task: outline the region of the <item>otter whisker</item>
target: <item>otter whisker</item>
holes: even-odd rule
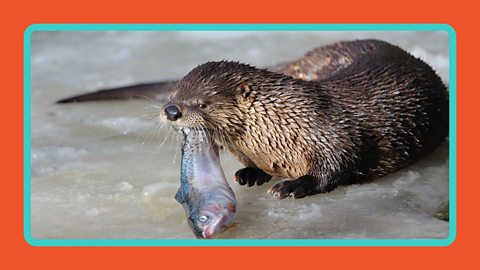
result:
[[[240,156],[238,152],[236,147],[235,146],[234,142],[230,135],[226,132],[222,132],[222,134],[225,134],[228,140],[228,144],[227,145],[233,146],[229,148],[233,148],[234,152],[237,157]]]
[[[155,129],[153,130],[152,137],[154,138],[161,137],[162,131],[162,130],[165,131],[170,132],[166,130],[169,126],[166,124],[168,123],[162,122],[158,120],[155,124]],[[159,145],[159,149],[160,148],[164,145],[162,144],[166,141],[163,141],[163,143]],[[167,136],[166,134],[165,136]]]
[[[209,142],[209,147],[212,148],[217,148],[218,150],[218,145],[215,143],[214,138],[213,131],[209,129],[207,129],[204,125],[203,130],[204,135],[202,135],[206,138],[210,138],[211,142],[210,144]],[[208,133],[210,134],[207,134]]]
[[[163,141],[160,143],[159,147],[162,147],[165,143],[170,135],[172,131],[172,129],[168,129],[167,132],[167,133],[164,137]]]
[[[137,95],[138,98],[144,99],[148,101],[150,101],[156,104],[162,105],[159,101],[150,97],[143,95]]]
[[[222,137],[220,133],[215,131],[218,129],[212,124],[208,121],[205,121],[205,123],[203,125],[204,132],[207,132],[206,129],[209,132],[213,133],[215,133],[211,135],[212,139],[216,139],[214,138],[219,137],[219,139],[222,139]],[[225,145],[225,141],[222,141],[222,144]],[[213,147],[213,144],[211,144],[210,147]],[[214,134],[217,135],[218,136],[213,136]]]
[[[157,121],[155,121],[153,127],[151,127],[147,130],[146,130],[138,137],[142,137],[144,138],[141,143],[141,146],[143,146],[147,143],[146,142],[152,141],[158,134],[159,124]],[[146,135],[144,134],[147,133]]]
[[[178,151],[177,146],[175,149],[173,161],[174,165],[176,162],[176,160]]]

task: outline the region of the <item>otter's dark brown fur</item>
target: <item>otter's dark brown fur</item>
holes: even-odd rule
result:
[[[208,127],[246,167],[236,173],[236,180],[242,184],[262,184],[274,176],[284,177],[290,179],[274,185],[270,190],[271,195],[281,198],[288,196],[296,198],[332,190],[339,184],[381,176],[403,167],[429,152],[443,141],[448,132],[448,93],[442,81],[428,65],[396,46],[376,40],[348,41],[313,50],[297,61],[277,66],[270,71],[235,62],[209,62],[195,68],[177,84],[169,102],[165,107],[165,113],[174,125]]]
[[[296,61],[278,65],[265,70],[234,62],[211,62],[198,66],[180,81],[159,82],[105,90],[64,99],[59,103],[68,102],[113,99],[143,96],[162,101],[173,90],[170,101],[159,116],[169,119],[173,125],[209,127],[218,138],[246,167],[235,174],[236,181],[243,185],[260,185],[270,180],[272,175],[293,179],[278,183],[270,189],[271,194],[280,198],[291,196],[297,198],[331,190],[340,184],[366,180],[392,172],[409,164],[429,152],[443,141],[448,132],[448,93],[440,79],[429,66],[396,46],[377,40],[343,42],[315,49]]]

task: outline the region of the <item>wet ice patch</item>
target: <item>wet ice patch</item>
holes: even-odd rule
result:
[[[93,125],[96,125],[110,129],[116,131],[121,134],[125,134],[130,133],[136,131],[147,129],[151,127],[152,123],[147,121],[142,121],[141,119],[132,117],[117,117],[113,118],[109,118],[98,120],[94,120],[90,123]]]
[[[144,185],[143,191],[143,195],[145,196],[149,196],[157,193],[163,190],[168,189],[174,189],[179,187],[179,184],[176,184],[168,182],[158,182],[153,184],[145,186]]]
[[[444,167],[426,167],[422,173],[409,171],[403,176],[396,180],[393,185],[398,192],[398,195],[405,199],[411,207],[418,209],[428,214],[441,219],[448,219],[449,215],[448,208],[449,205],[448,170],[446,174]]]
[[[123,192],[131,191],[133,189],[133,185],[128,182],[124,181],[122,181],[116,185],[115,188],[116,191]]]

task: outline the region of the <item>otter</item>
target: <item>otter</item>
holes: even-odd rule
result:
[[[294,197],[299,198],[333,190],[337,185],[369,180],[395,171],[402,168],[430,152],[444,140],[448,132],[448,93],[446,87],[430,66],[396,46],[375,39],[361,41],[343,42],[313,50],[300,60],[282,65],[271,71],[236,62],[208,62],[193,69],[175,86],[169,102],[164,106],[161,116],[175,126],[193,128],[198,127],[209,129],[245,167],[236,172],[235,180],[242,185],[261,185],[275,176],[289,179],[276,184],[268,190],[276,198]]]
[[[241,185],[261,185],[269,181],[274,176],[288,179],[273,185],[268,192],[275,197],[282,199],[288,197],[298,198],[331,191],[339,185],[369,181],[395,171],[408,165],[429,153],[445,139],[448,133],[448,90],[431,66],[396,46],[380,40],[359,40],[338,43],[314,49],[298,60],[263,69],[240,63],[228,61],[210,62],[197,66],[180,81],[150,84],[165,93],[171,93],[169,100],[160,113],[160,118],[176,127],[205,128],[246,167],[235,172],[234,180]],[[114,91],[98,91],[105,99],[105,93],[112,98],[118,98]],[[85,100],[94,100],[98,96],[94,93],[85,95]],[[82,96],[67,99],[59,102],[82,101]],[[129,90],[130,96],[143,95]],[[161,99],[160,91],[151,97]],[[124,89],[118,92],[125,96]]]

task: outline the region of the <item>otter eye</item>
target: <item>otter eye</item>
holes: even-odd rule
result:
[[[201,104],[198,104],[198,106],[200,109],[204,109],[208,106],[207,105],[203,103],[199,103]]]
[[[198,219],[199,221],[203,223],[207,221],[208,219],[208,217],[204,215],[202,217],[201,215]]]

